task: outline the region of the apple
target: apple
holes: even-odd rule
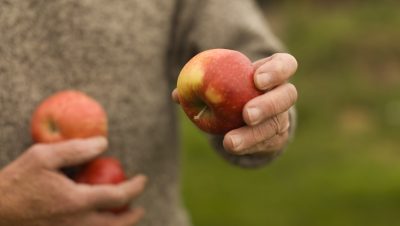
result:
[[[99,157],[84,165],[78,174],[73,178],[75,182],[93,185],[106,184],[118,184],[126,180],[126,177],[123,168],[118,160],[111,157]],[[120,213],[126,211],[128,208],[128,206],[119,207],[115,208],[106,211],[109,211],[115,213]]]
[[[198,54],[188,61],[181,71],[178,78],[177,85],[179,96],[179,101],[184,111],[191,121],[199,127],[203,131],[214,134],[224,134],[231,130],[245,125],[242,115],[244,105],[251,99],[261,94],[261,92],[255,86],[253,79],[255,70],[251,61],[243,54],[237,51],[225,49],[211,49]]]
[[[65,90],[57,93],[47,98],[38,106],[33,114],[31,122],[31,131],[34,142],[45,143],[52,143],[77,138],[86,138],[96,136],[107,136],[107,117],[105,112],[101,105],[95,100],[82,92],[73,90]]]

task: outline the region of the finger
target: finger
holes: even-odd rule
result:
[[[256,70],[254,77],[254,81],[257,88],[261,90],[268,90],[276,86],[284,83],[294,74],[297,69],[298,65],[296,59],[292,55],[284,53],[279,53],[272,55],[270,60],[266,61],[260,66]]]
[[[86,185],[81,185],[81,192],[82,196],[86,199],[87,208],[106,209],[113,208],[122,206],[127,204],[142,193],[144,189],[145,185],[147,181],[147,177],[143,175],[139,175],[127,181],[117,185],[98,185],[94,186]]]
[[[95,137],[97,138],[82,139],[78,139],[55,144],[37,144],[32,147],[29,151],[29,158],[33,161],[38,163],[42,166],[52,169],[56,169],[68,166],[77,165],[84,163],[94,158],[99,155],[106,150],[107,144],[107,140],[102,137]]]
[[[103,137],[94,137],[96,138],[82,139],[78,139],[65,142],[57,144],[53,144],[49,149],[50,167],[53,168],[58,168],[70,166],[77,165],[88,162],[98,156],[105,151],[108,145],[107,140]]]
[[[177,88],[175,88],[172,92],[171,96],[172,96],[173,101],[179,104],[179,96]]]
[[[281,134],[287,131],[290,125],[288,112],[284,112],[269,119],[255,126],[247,126],[236,129],[231,131],[226,134],[224,138],[223,143],[225,149],[232,152],[236,154],[244,154],[246,149],[250,148],[259,143],[269,139],[278,134]]]
[[[258,60],[254,62],[253,63],[254,69],[256,70],[265,63],[271,60],[272,59],[271,55],[270,57],[268,57]]]
[[[243,118],[247,125],[256,125],[269,118],[275,115],[279,114],[288,110],[292,106],[293,106],[297,99],[297,91],[295,86],[289,83],[286,83],[274,89],[269,92],[254,98],[247,103],[244,108],[243,113]]]
[[[270,153],[271,153],[283,150],[283,149],[287,142],[289,137],[289,131],[287,130],[277,135],[276,135],[269,139],[263,141],[249,148],[245,149],[240,152],[241,154]]]

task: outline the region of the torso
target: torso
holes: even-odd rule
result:
[[[85,92],[99,101],[108,112],[110,147],[108,153],[119,158],[130,176],[138,172],[146,173],[152,182],[141,201],[149,210],[148,218],[140,225],[164,225],[185,226],[183,222],[178,223],[176,209],[170,206],[179,206],[178,181],[178,157],[175,115],[170,98],[170,92],[173,85],[167,75],[166,62],[173,9],[173,0],[155,0],[145,1],[137,0],[123,1],[90,0],[74,1],[65,0],[45,1],[32,1],[19,0],[0,3],[0,164],[1,168],[16,158],[32,144],[29,127],[30,117],[36,105],[46,97],[57,91],[67,89],[76,89]]]

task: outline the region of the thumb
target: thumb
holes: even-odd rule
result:
[[[60,143],[54,144],[44,145],[48,147],[43,151],[47,151],[46,155],[47,155],[48,166],[51,168],[56,169],[69,166],[78,165],[89,161],[93,159],[103,153],[106,149],[108,145],[107,140],[103,137],[93,137],[95,138],[84,139],[80,139],[72,140]]]

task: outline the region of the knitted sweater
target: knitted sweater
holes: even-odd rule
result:
[[[137,203],[148,211],[140,226],[186,226],[190,225],[187,215],[182,207],[179,189],[179,141],[176,109],[170,98],[170,93],[176,85],[176,78],[182,65],[191,56],[199,51],[212,48],[227,48],[239,50],[254,60],[267,56],[281,47],[278,42],[269,31],[261,14],[252,0],[118,0],[114,1],[102,0],[2,0],[0,4],[0,169],[15,159],[32,144],[29,126],[32,112],[41,100],[58,91],[68,89],[80,90],[95,98],[103,105],[107,112],[109,120],[109,154],[120,159],[129,176],[139,172],[149,175],[150,181],[146,191]]]

